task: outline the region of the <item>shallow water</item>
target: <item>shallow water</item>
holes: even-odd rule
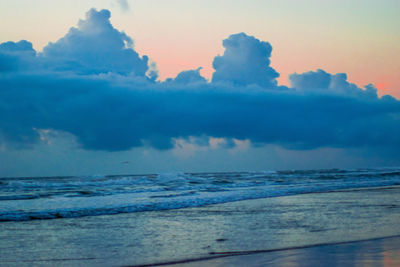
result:
[[[201,207],[129,213],[125,214],[94,216],[45,220],[9,221],[0,223],[0,254],[1,264],[5,266],[57,265],[68,266],[84,265],[95,266],[113,266],[158,263],[216,256],[220,253],[275,249],[357,240],[400,235],[400,188],[395,186],[390,188],[373,188],[338,192],[305,194],[232,202]]]

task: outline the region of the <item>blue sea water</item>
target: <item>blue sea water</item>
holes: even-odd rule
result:
[[[254,251],[269,251],[395,236],[400,236],[400,168],[375,169],[242,172],[220,173],[178,173],[143,175],[0,178],[0,266],[125,266],[187,261]],[[334,261],[331,266],[340,266],[340,255],[331,255]],[[365,252],[361,250],[353,256],[360,258]]]
[[[251,199],[276,197],[310,193],[320,193],[339,190],[400,185],[400,168],[381,168],[383,169],[327,170],[244,172],[214,173],[177,173],[142,175],[75,176],[71,177],[52,177],[0,178],[0,221],[21,221],[41,219],[73,218],[77,217],[174,209],[193,207]]]

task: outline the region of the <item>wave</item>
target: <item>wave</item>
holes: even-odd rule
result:
[[[69,218],[124,213],[165,210],[194,207],[251,199],[285,196],[309,193],[321,193],[339,190],[400,185],[400,168],[387,169],[325,170],[291,171],[243,172],[215,173],[173,173],[153,175],[98,176],[88,177],[52,177],[30,178],[3,178],[0,187],[0,221],[21,221],[41,219]]]

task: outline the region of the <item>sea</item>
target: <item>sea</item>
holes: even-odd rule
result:
[[[164,264],[220,256],[233,251],[264,251],[333,243],[364,240],[400,235],[400,168],[267,171],[245,172],[191,173],[178,172],[174,173],[136,175],[113,175],[0,178],[0,266],[58,265],[65,266],[126,266]]]

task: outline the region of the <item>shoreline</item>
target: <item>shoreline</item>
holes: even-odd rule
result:
[[[158,266],[179,265],[195,263],[202,262],[210,262],[214,260],[223,258],[232,257],[237,257],[254,255],[259,254],[267,254],[277,252],[296,251],[300,251],[306,249],[311,249],[321,247],[337,246],[350,245],[355,245],[359,244],[372,242],[383,241],[391,239],[396,239],[398,244],[400,245],[400,239],[400,235],[396,235],[392,236],[389,236],[360,240],[338,242],[326,243],[313,244],[309,245],[280,248],[260,250],[238,251],[211,252],[210,252],[208,257],[192,258],[173,261],[159,262],[146,264],[132,265],[126,265],[126,267],[147,267]],[[399,264],[400,262],[400,247],[399,245]]]
[[[317,245],[308,247],[292,249],[286,249],[278,251],[261,252],[239,255],[234,255],[200,261],[195,261],[183,263],[169,264],[165,265],[185,267],[205,266],[244,266],[243,263],[247,266],[292,266],[296,267],[305,266],[313,267],[322,266],[374,266],[391,267],[400,266],[400,236],[394,236],[367,240],[348,242],[343,242],[335,244]],[[152,265],[156,267],[161,265]]]
[[[0,231],[4,237],[0,242],[0,266],[29,266],[30,264],[51,265],[56,261],[61,262],[63,266],[97,266],[101,265],[114,266],[164,266],[168,265],[187,266],[205,265],[217,266],[248,265],[253,262],[255,266],[274,266],[268,261],[283,259],[295,254],[297,258],[307,255],[328,255],[337,248],[352,247],[361,251],[365,243],[381,244],[393,239],[400,249],[400,204],[400,187],[372,188],[368,191],[364,190],[309,194],[247,200],[200,207],[182,209],[73,218],[0,223]],[[366,254],[374,255],[373,249]],[[383,251],[377,245],[377,251]],[[261,261],[268,264],[256,264]]]

